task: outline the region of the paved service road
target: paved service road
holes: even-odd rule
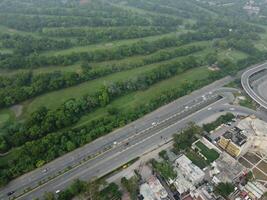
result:
[[[257,73],[261,72],[262,70],[267,69],[267,63],[263,63],[265,64],[258,65],[251,68],[243,73],[241,77],[241,82],[242,86],[248,95],[261,106],[266,109],[267,109],[267,99],[265,99],[261,96],[263,95],[258,95],[253,89],[251,86],[250,81],[251,76],[252,76]],[[266,89],[267,88],[264,88],[265,92],[267,92]]]
[[[76,178],[87,180],[95,176],[99,177],[120,166],[132,159],[142,155],[146,152],[164,143],[171,138],[172,134],[185,127],[189,121],[199,122],[205,118],[209,117],[214,114],[222,113],[231,111],[227,103],[231,101],[231,89],[225,88],[220,89],[220,93],[225,93],[224,97],[219,99],[218,95],[214,91],[233,80],[227,77],[210,85],[177,100],[126,126],[118,130],[68,154],[47,164],[43,168],[35,170],[13,181],[6,187],[0,190],[0,199],[9,199],[6,195],[9,191],[16,191],[14,195],[18,196],[28,187],[37,188],[16,199],[33,199],[41,196],[46,191],[51,191],[62,190],[72,182]],[[38,183],[50,176],[56,175],[59,171],[63,171],[68,166],[76,166],[69,171],[61,175],[38,187]],[[264,117],[253,111],[245,108],[235,107],[233,112],[242,114],[255,114],[262,118]],[[101,154],[77,166],[83,159],[97,153]],[[212,105],[212,110],[206,108]],[[44,169],[48,169],[47,172],[42,172]]]

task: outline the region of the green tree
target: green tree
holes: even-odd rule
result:
[[[56,199],[53,193],[51,192],[45,192],[44,197],[45,200],[56,200]]]
[[[110,100],[108,91],[106,86],[104,86],[101,91],[99,96],[99,100],[102,107],[103,106],[109,105],[108,104]]]
[[[234,186],[233,184],[228,182],[224,183],[222,183],[222,182],[218,184],[215,188],[215,192],[220,195],[226,198],[227,197],[234,191]]]

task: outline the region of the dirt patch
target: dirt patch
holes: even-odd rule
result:
[[[264,172],[267,173],[267,162],[263,161],[261,161],[259,165],[257,167]]]
[[[247,159],[249,161],[254,164],[258,163],[261,159],[262,158],[260,158],[254,154],[252,153],[248,153],[250,152],[246,153],[243,157]]]
[[[23,110],[23,106],[19,104],[20,105],[15,105],[11,107],[11,109],[14,113],[16,118],[20,116],[21,116]]]
[[[267,176],[264,175],[261,171],[256,168],[254,170],[253,168],[253,173],[256,179],[264,181],[267,181]]]
[[[243,165],[243,166],[247,168],[251,168],[253,166],[243,158],[241,156],[241,159],[240,157],[238,161]]]

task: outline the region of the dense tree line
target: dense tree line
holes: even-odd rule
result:
[[[14,53],[17,54],[24,56],[28,55],[32,53],[38,53],[42,51],[51,50],[64,49],[72,47],[74,45],[70,42],[71,41],[66,39],[62,40],[55,40],[44,37],[40,38],[36,38],[32,36],[29,35],[25,36],[17,34],[2,34],[1,33],[0,38],[2,45],[2,47],[6,48],[10,48],[13,49]]]
[[[54,28],[44,29],[43,28],[42,33],[47,36],[58,37],[76,37],[76,44],[81,45],[86,45],[101,42],[102,42],[125,39],[139,38],[143,37],[150,36],[167,33],[175,30],[174,28],[158,27],[152,26],[152,27],[130,26],[128,27],[121,27],[99,28],[82,28],[78,27],[74,28]]]
[[[33,55],[26,57],[21,56],[17,55],[2,55],[0,54],[3,58],[0,63],[0,67],[5,68],[24,68],[45,66],[54,65],[70,65],[79,61],[95,62],[119,59],[135,55],[147,55],[151,53],[155,52],[163,48],[172,47],[189,43],[194,41],[198,41],[209,40],[216,38],[225,37],[230,33],[222,29],[216,29],[207,33],[205,31],[195,32],[186,33],[179,36],[174,36],[164,37],[153,41],[149,41],[141,40],[132,44],[128,45],[122,45],[117,47],[106,49],[101,49],[88,52],[74,52],[70,54],[65,55],[47,56],[37,55]]]
[[[106,67],[92,68],[90,64],[86,63],[82,63],[83,73],[70,72],[66,73],[57,71],[52,73],[39,74],[34,76],[31,72],[25,73],[18,73],[15,75],[10,77],[6,77],[0,76],[0,107],[9,106],[41,94],[47,92],[56,90],[72,86],[90,80],[113,73],[134,68],[143,66],[149,64],[170,59],[175,57],[188,55],[201,50],[205,47],[192,45],[169,50],[162,50],[152,55],[143,58],[134,62],[124,63],[120,65],[107,65]]]
[[[236,49],[246,53],[249,55],[254,56],[261,56],[261,51],[255,48],[254,44],[252,42],[245,40],[239,39],[241,40],[228,40],[228,47]]]
[[[38,166],[37,163],[43,161],[46,163],[64,154],[88,143],[110,132],[116,128],[123,126],[128,123],[139,118],[144,115],[167,103],[187,94],[215,80],[214,78],[222,77],[221,73],[215,73],[218,75],[213,75],[214,71],[210,76],[210,78],[200,81],[186,82],[180,87],[166,91],[161,94],[150,101],[131,109],[127,110],[127,112],[111,112],[107,115],[91,121],[84,126],[50,134],[40,139],[26,143],[17,150],[17,155],[11,160],[4,165],[0,165],[0,185],[3,185],[12,179],[28,171],[32,170]]]
[[[56,110],[50,110],[44,107],[41,107],[30,116],[23,125],[19,124],[15,125],[9,127],[8,132],[2,139],[0,147],[2,152],[10,149],[10,148],[19,146],[28,141],[39,139],[49,133],[71,125],[78,121],[83,114],[90,112],[99,107],[108,105],[112,100],[122,95],[132,91],[147,89],[151,85],[162,80],[183,72],[187,70],[201,65],[199,59],[190,56],[180,61],[175,61],[163,64],[157,68],[129,80],[115,82],[108,85],[104,86],[98,91],[91,95],[86,95],[80,99],[71,99],[65,103]]]
[[[174,135],[173,140],[174,138],[174,143],[173,145],[174,149],[177,154],[190,148],[193,142],[197,140],[198,135],[201,135],[203,131],[202,128],[194,124],[190,124],[189,128],[187,128],[181,131],[181,133],[177,134]]]
[[[128,0],[127,3],[129,6],[134,7],[145,10],[150,12],[154,12],[164,14],[172,15],[176,17],[187,18],[185,19],[192,18],[201,19],[210,17],[210,13],[205,11],[206,10],[201,9],[193,3],[188,1],[184,1],[178,0],[180,1],[166,0],[158,0],[154,1],[144,0]],[[115,3],[120,2],[120,0],[113,0],[111,1]]]
[[[10,28],[25,31],[33,31],[31,32],[40,31],[46,27],[80,27],[85,26],[98,27],[125,26],[129,26],[133,25],[138,26],[177,26],[183,23],[181,19],[176,19],[172,17],[164,16],[157,16],[151,15],[147,17],[141,16],[137,14],[130,14],[128,11],[126,16],[126,14],[122,16],[106,18],[98,16],[89,17],[63,16],[29,15],[16,14],[10,13],[0,14],[0,24],[4,25]]]
[[[135,55],[146,54],[152,53],[163,48],[169,47],[176,46],[181,44],[178,37],[175,36],[171,37],[166,37],[153,41],[149,42],[144,40],[141,40],[132,44],[127,45],[123,45],[113,48],[105,49],[101,49],[88,52],[74,52],[70,54],[66,55],[49,56],[33,55],[27,57],[10,55],[9,56],[5,55],[4,59],[1,62],[1,67],[6,68],[13,68],[32,67],[36,67],[52,65],[69,65],[81,60],[89,62],[95,61],[99,61],[119,59]]]
[[[98,0],[99,1],[94,0],[82,5],[77,1],[69,1],[65,3],[59,2],[53,2],[53,1],[45,3],[41,2],[30,3],[24,4],[19,1],[5,2],[2,4],[0,9],[1,13],[10,14],[26,14],[33,17],[27,18],[29,23],[33,23],[33,25],[28,24],[25,22],[20,25],[14,21],[10,21],[5,23],[6,25],[19,28],[17,29],[20,30],[30,31],[25,27],[32,28],[29,30],[40,30],[44,27],[62,27],[63,24],[66,27],[70,27],[72,23],[66,23],[66,21],[62,24],[63,23],[53,23],[58,20],[50,21],[46,21],[52,17],[57,17],[55,18],[64,16],[69,19],[73,19],[73,15],[81,19],[83,18],[86,23],[82,24],[82,22],[78,20],[74,27],[87,25],[94,26],[123,26],[133,25],[146,26],[152,25],[159,26],[176,26],[181,24],[183,20],[163,15],[159,16],[154,14],[135,12],[135,11],[123,9],[113,5],[106,1]],[[32,18],[38,16],[45,17],[43,23],[38,26]],[[85,21],[86,18],[90,18],[95,20]],[[95,21],[96,23],[92,22]]]

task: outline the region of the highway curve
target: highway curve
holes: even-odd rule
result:
[[[265,63],[253,67],[244,72],[241,77],[241,83],[243,88],[248,95],[256,102],[261,106],[266,109],[267,109],[267,99],[265,99],[256,92],[253,89],[250,82],[250,78],[255,74],[260,72],[265,69],[267,69],[267,63]],[[266,93],[266,88],[264,88],[265,90]]]

